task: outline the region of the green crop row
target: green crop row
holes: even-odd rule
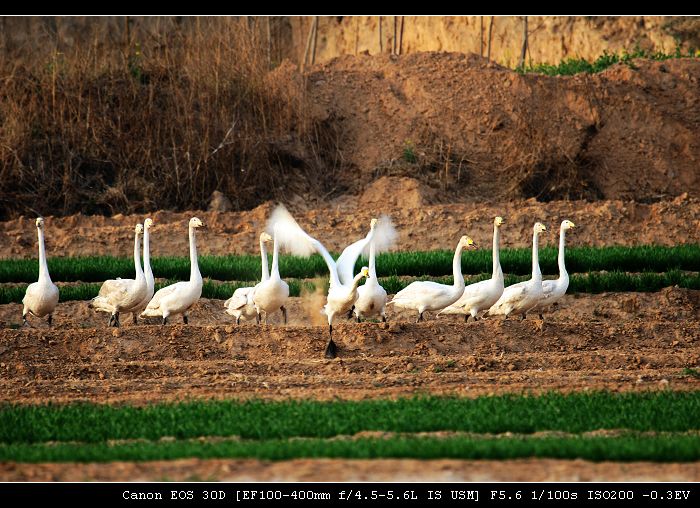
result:
[[[339,458],[362,459],[397,458],[436,459],[440,458],[505,460],[530,457],[598,461],[694,462],[700,460],[700,440],[697,436],[679,435],[639,436],[626,435],[619,437],[557,437],[535,438],[530,437],[504,438],[452,437],[448,438],[404,437],[336,440],[316,439],[293,440],[237,441],[221,441],[211,442],[196,440],[162,442],[108,443],[78,444],[74,443],[42,444],[0,444],[0,461],[27,462],[92,462],[170,460],[185,458],[255,458],[261,460],[287,460],[299,458]]]
[[[700,289],[700,275],[696,273],[687,273],[675,270],[665,273],[651,273],[633,274],[618,272],[575,274],[570,275],[569,293],[635,292],[648,292],[657,291],[665,287],[676,286],[689,289]],[[201,296],[205,298],[227,300],[237,288],[254,286],[257,282],[225,282],[205,280]],[[389,294],[395,294],[415,280],[430,280],[445,284],[453,284],[453,278],[448,276],[436,277],[405,277],[392,276],[379,278],[379,282]],[[101,284],[80,284],[60,287],[60,301],[87,301],[97,296]],[[7,287],[0,286],[0,304],[20,303],[26,292],[26,285]],[[299,297],[303,288],[313,292],[316,288],[316,283],[311,280],[287,279],[290,296]],[[522,276],[508,275],[504,277],[506,286],[529,279],[529,275]],[[490,278],[491,274],[482,274],[474,276],[465,276],[465,283],[469,284]],[[177,281],[171,280],[156,284],[156,290]]]
[[[542,431],[577,433],[606,429],[622,429],[639,432],[684,432],[700,430],[700,392],[663,392],[629,393],[594,392],[565,394],[551,393],[535,396],[511,395],[490,396],[474,398],[432,397],[391,400],[334,401],[326,402],[310,400],[270,401],[200,401],[177,403],[163,403],[147,406],[81,404],[28,406],[0,405],[0,443],[33,443],[63,441],[94,443],[112,440],[138,439],[157,440],[166,436],[178,439],[205,437],[234,437],[261,440],[299,437],[328,438],[370,431],[407,433],[449,431],[498,434],[508,432],[527,434]]]
[[[566,265],[570,273],[600,271],[645,272],[666,272],[670,270],[700,271],[700,244],[688,244],[670,247],[659,246],[613,247],[579,247],[566,249]],[[50,258],[49,270],[54,281],[100,282],[118,277],[134,278],[133,260],[126,258],[102,257],[85,257],[81,258]],[[438,276],[452,274],[453,251],[440,250],[424,252],[396,252],[380,254],[377,259],[377,276]],[[227,256],[200,256],[199,262],[202,276],[223,281],[255,280],[260,278],[260,257],[251,255],[231,255]],[[282,255],[280,259],[280,272],[284,278],[306,279],[329,273],[320,255],[305,258]],[[36,259],[6,260],[0,260],[0,283],[13,282],[33,282],[37,280],[38,264]],[[189,279],[190,265],[188,258],[163,257],[152,259],[152,267],[156,277],[180,280]],[[523,275],[531,273],[531,250],[523,248],[501,250],[501,263],[505,273]],[[462,257],[462,271],[466,274],[490,273],[492,265],[491,250],[483,249],[464,253]],[[548,247],[540,249],[540,266],[543,274],[558,275],[557,248]],[[361,258],[356,265],[356,273],[368,261]]]
[[[677,58],[695,58],[700,56],[700,52],[691,49],[685,53],[678,46],[674,53],[652,52],[638,48],[631,53],[625,52],[619,55],[604,51],[603,55],[591,62],[582,58],[568,58],[563,60],[557,65],[543,63],[516,69],[520,73],[535,73],[553,76],[558,75],[572,75],[580,73],[598,73],[617,63],[623,63],[635,69],[633,60],[637,58],[655,60],[660,61]]]

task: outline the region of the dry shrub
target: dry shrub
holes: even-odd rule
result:
[[[204,209],[214,189],[225,193],[237,209],[250,208],[265,200],[287,196],[286,183],[293,182],[292,192],[332,192],[336,174],[342,167],[337,146],[340,134],[321,122],[310,119],[305,102],[303,81],[296,70],[283,66],[271,73],[264,30],[250,19],[188,18],[168,21],[167,28],[140,40],[126,28],[124,36],[114,41],[94,32],[92,42],[63,47],[57,34],[56,44],[42,50],[5,47],[2,62],[2,90],[0,94],[0,218],[6,219],[22,213],[126,213],[165,209]]]

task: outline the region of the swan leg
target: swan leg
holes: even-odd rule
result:
[[[423,312],[421,312],[420,311],[419,316],[416,322],[417,323],[418,323],[422,321],[423,321]]]
[[[282,312],[283,316],[283,321],[286,326],[288,320],[287,315],[287,310],[285,306],[281,306],[280,308]]]
[[[236,325],[240,325],[240,320],[241,316],[238,316],[236,319]]]
[[[48,320],[47,320],[49,327],[52,325],[52,314],[49,314],[48,316]]]
[[[521,315],[521,321],[524,321],[526,319],[526,315],[525,313]]]
[[[361,319],[358,313],[356,316],[356,321],[357,323],[361,323]]]
[[[260,313],[256,313],[256,324],[258,324],[258,326],[261,322]]]
[[[386,323],[387,321],[386,315],[383,314],[382,317],[382,322]]]
[[[540,320],[544,321],[544,317],[542,313],[539,313],[539,316]]]
[[[184,324],[188,324],[188,318],[186,314],[183,314],[183,322]]]
[[[265,325],[269,324],[268,323],[268,314],[269,313],[265,312]]]
[[[329,341],[326,347],[325,353],[324,354],[325,358],[332,359],[337,356],[337,348],[332,338],[332,323],[329,326]]]
[[[137,317],[136,313],[132,313],[133,323],[135,325],[137,325]]]
[[[166,325],[167,323],[167,316],[163,316],[162,321],[162,325]]]
[[[114,321],[115,325],[113,326],[117,327],[120,327],[119,316],[120,313],[118,311],[115,315],[115,319]]]
[[[27,315],[25,312],[22,316],[23,324],[23,326],[29,327],[30,326],[28,321],[27,319]]]
[[[469,314],[465,314],[464,317],[464,322],[467,323],[469,318]]]
[[[350,310],[349,310],[347,314],[347,318],[348,320],[352,319],[353,312],[355,308],[354,304]]]

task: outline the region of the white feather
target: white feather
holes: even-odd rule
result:
[[[275,235],[281,247],[293,254],[299,256],[307,257],[316,252],[316,249],[310,240],[309,236],[303,231],[296,221],[283,205],[279,204],[275,209],[270,216],[267,223],[266,231],[274,237]]]
[[[375,227],[375,232],[373,240],[375,247],[375,252],[379,253],[387,251],[396,244],[398,233],[393,225],[391,219],[388,215],[384,214],[380,216]],[[365,258],[369,256],[370,245],[368,243],[362,251],[362,254]]]

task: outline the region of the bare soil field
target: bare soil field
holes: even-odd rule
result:
[[[502,234],[501,247],[530,247],[532,224],[539,219],[552,231],[541,238],[541,245],[558,245],[557,229],[562,219],[571,219],[578,228],[567,236],[567,245],[599,246],[652,244],[669,245],[700,242],[700,200],[683,195],[671,200],[649,204],[627,201],[556,201],[544,203],[533,199],[500,203],[433,204],[436,197],[433,191],[416,180],[404,177],[385,177],[378,180],[361,195],[340,198],[321,208],[309,208],[299,201],[288,206],[300,225],[332,251],[340,252],[352,241],[365,236],[371,219],[382,213],[390,214],[399,234],[396,250],[454,249],[460,235],[469,234],[479,246],[490,247],[493,218],[501,214],[507,221]],[[149,215],[157,223],[151,234],[151,251],[153,256],[187,256],[187,220],[196,214],[209,227],[198,236],[199,254],[220,255],[259,252],[258,239],[274,206],[274,202],[268,202],[250,211],[234,212],[175,212],[159,211]],[[117,215],[110,217],[74,215],[67,217],[46,217],[46,244],[49,257],[100,255],[131,256],[133,251],[133,227],[147,215]],[[0,258],[37,257],[35,217],[23,217],[15,220],[0,222]]]
[[[96,463],[36,464],[0,463],[0,480],[5,481],[224,481],[230,482],[275,481],[317,482],[322,481],[371,482],[394,481],[416,482],[435,481],[441,482],[558,481],[616,482],[621,481],[698,481],[700,477],[700,463],[662,464],[646,462],[619,463],[611,462],[596,463],[580,460],[524,459],[520,460],[484,461],[383,459],[367,460],[312,459],[272,462],[255,460],[183,459],[169,461]]]
[[[279,324],[280,316],[273,316],[269,325],[246,324],[236,327],[223,311],[222,301],[201,299],[188,324],[133,326],[124,315],[122,329],[107,329],[105,315],[93,315],[82,301],[60,304],[52,330],[38,322],[35,329],[0,329],[0,401],[30,403],[78,401],[145,403],[193,398],[280,398],[352,399],[405,396],[425,393],[470,396],[508,392],[540,392],[548,390],[643,390],[656,389],[697,390],[700,380],[682,373],[684,368],[700,366],[700,292],[670,288],[659,293],[639,294],[568,295],[559,310],[547,315],[544,322],[530,316],[526,321],[489,319],[465,324],[458,318],[437,318],[414,324],[415,315],[389,313],[389,323],[338,323],[333,333],[340,350],[339,358],[330,361],[322,358],[327,335],[316,296],[292,299],[289,326]],[[20,323],[21,307],[17,304],[1,307],[0,322]]]

